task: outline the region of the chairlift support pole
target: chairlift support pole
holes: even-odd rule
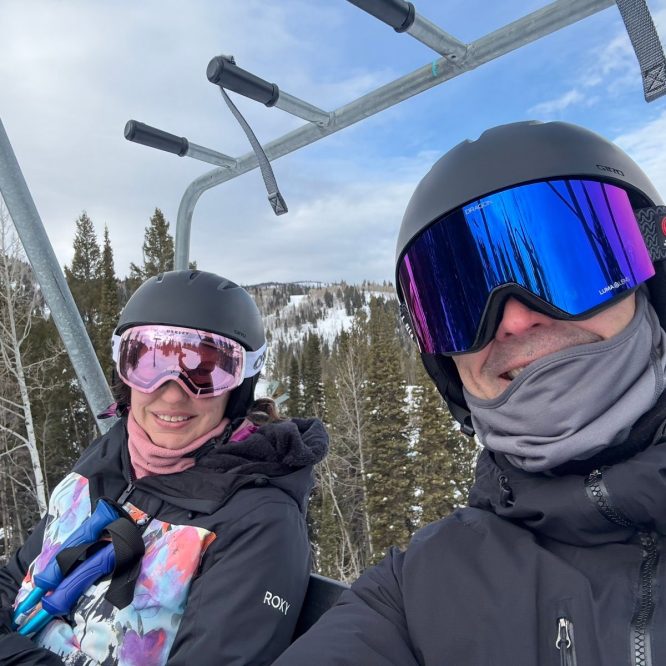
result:
[[[26,183],[4,127],[0,119],[0,190],[18,234],[72,363],[74,369],[100,431],[104,433],[112,424],[112,419],[104,421],[96,417],[114,401],[88,335]]]

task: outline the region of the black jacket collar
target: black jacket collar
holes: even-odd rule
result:
[[[484,450],[479,459],[475,484],[470,494],[470,506],[489,510],[506,519],[520,523],[535,533],[564,542],[580,545],[593,545],[626,540],[642,529],[654,529],[666,535],[666,442],[663,437],[666,424],[666,396],[662,395],[658,403],[635,424],[625,442],[609,455],[589,461],[583,461],[572,470],[560,469],[557,474],[529,473],[514,467],[501,455]],[[607,497],[629,524],[625,526],[611,520],[601,511],[589,493],[590,473],[599,469]]]
[[[313,484],[313,465],[325,457],[328,446],[328,436],[320,421],[297,419],[264,425],[244,441],[215,444],[199,459],[194,467],[180,473],[152,476],[133,481],[128,450],[125,419],[121,419],[102,437],[89,447],[74,470],[89,478],[93,498],[104,496],[114,499],[130,484],[173,506],[198,513],[210,514],[222,507],[239,489],[249,486],[259,487],[272,486],[280,489],[294,499],[303,511]]]

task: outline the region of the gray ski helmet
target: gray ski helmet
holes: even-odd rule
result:
[[[475,141],[463,141],[440,158],[418,185],[408,204],[399,232],[396,253],[396,283],[401,309],[406,307],[397,276],[401,258],[414,240],[430,225],[448,213],[468,203],[498,191],[521,184],[553,178],[585,178],[614,184],[627,190],[633,209],[663,205],[663,200],[642,170],[623,150],[598,134],[576,125],[560,122],[527,121],[498,126],[487,130]],[[421,354],[424,365],[446,401],[453,415],[469,434],[473,431],[459,376],[451,358],[436,354]],[[666,261],[654,263],[656,274],[647,281],[651,299],[663,328],[666,323]]]
[[[262,318],[254,301],[247,291],[232,281],[213,273],[196,270],[167,271],[145,281],[130,298],[121,313],[114,335],[119,335],[128,328],[148,324],[158,324],[188,327],[222,335],[238,342],[248,351],[259,351],[266,342]],[[254,392],[259,376],[259,372],[252,377],[246,378],[240,386],[232,391],[225,415],[233,418],[244,416],[254,397]]]

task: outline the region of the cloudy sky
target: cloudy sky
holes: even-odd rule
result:
[[[439,56],[407,35],[400,35],[344,0],[94,0],[0,0],[0,115],[60,262],[71,262],[75,219],[86,209],[100,236],[108,225],[119,277],[127,274],[130,262],[140,263],[144,228],[155,207],[163,209],[174,233],[179,202],[189,182],[214,168],[206,163],[149,149],[123,139],[126,120],[137,119],[234,157],[249,151],[247,140],[205,74],[207,62],[217,54],[233,54],[238,64],[322,109],[333,110],[374,89],[431,62]],[[644,102],[638,67],[616,7],[612,7],[274,162],[273,167],[290,213],[275,218],[268,204],[259,172],[255,170],[204,193],[194,211],[190,255],[202,269],[213,270],[245,284],[271,280],[392,280],[395,241],[403,210],[417,182],[441,154],[465,138],[475,138],[488,126],[525,119],[562,120],[583,124],[619,142],[638,161],[666,197],[666,96],[650,104]],[[543,0],[414,0],[418,12],[464,42],[471,42],[547,3]],[[305,121],[241,98],[238,103],[262,143],[276,139]],[[648,0],[663,41],[666,36],[666,0]]]

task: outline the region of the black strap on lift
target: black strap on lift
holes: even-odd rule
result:
[[[136,581],[140,572],[142,558],[145,552],[145,547],[141,534],[141,529],[129,517],[123,516],[108,525],[102,533],[101,539],[92,544],[88,543],[64,549],[56,557],[59,566],[64,578],[96,551],[108,544],[110,540],[113,545],[115,557],[115,566],[111,576],[111,582],[105,598],[119,609],[126,607],[133,599]]]
[[[231,56],[222,55],[213,59],[209,65],[207,74],[210,81],[218,85],[222,96],[225,102],[245,133],[257,158],[259,166],[267,191],[269,201],[276,215],[281,215],[289,211],[286,203],[280,192],[270,163],[261,145],[247,122],[224,89],[225,85],[222,80],[221,72],[226,71],[234,83],[226,86],[241,92],[248,87],[247,81],[259,88],[259,92],[266,95],[259,97],[255,94],[248,95],[252,98],[261,101],[267,106],[273,106],[279,96],[279,90],[275,84],[270,84],[236,67],[235,59]],[[242,77],[237,75],[242,72]]]
[[[645,100],[650,102],[666,93],[666,58],[649,10],[645,0],[615,0],[619,9],[641,69]]]

